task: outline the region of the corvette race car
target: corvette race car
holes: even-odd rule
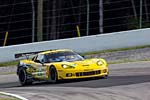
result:
[[[49,81],[53,83],[55,83],[60,80],[71,79],[87,78],[94,77],[107,77],[109,73],[107,62],[103,59],[94,58],[92,59],[86,59],[75,52],[71,50],[66,49],[63,49],[59,50],[51,50],[35,52],[25,53],[15,54],[16,59],[25,55],[28,58],[25,60],[20,60],[19,64],[18,62],[17,73],[18,77],[21,84],[22,85],[28,85],[35,81]],[[28,57],[31,55],[32,55],[32,59]]]

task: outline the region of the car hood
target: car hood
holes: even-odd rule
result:
[[[98,59],[86,59],[88,60],[79,61],[71,62],[75,64],[76,64],[80,66],[89,66],[97,63]]]
[[[52,64],[57,66],[68,65],[74,67],[78,69],[79,67],[79,69],[84,68],[82,69],[89,68],[95,68],[99,65],[97,65],[97,61],[101,60],[99,59],[86,59],[81,61],[67,62],[60,62],[50,63],[47,65],[52,65]]]
[[[61,64],[66,64],[67,65],[74,66],[78,67],[78,66],[83,67],[94,66],[98,64],[96,64],[99,59],[87,59],[85,60],[80,61],[68,62],[61,62]]]

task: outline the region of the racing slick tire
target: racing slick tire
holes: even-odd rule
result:
[[[50,82],[55,83],[59,82],[58,81],[58,76],[56,68],[53,66],[51,66],[49,72],[50,70]]]
[[[28,76],[25,68],[20,68],[19,72],[18,70],[18,75],[20,83],[22,86],[29,85],[33,84],[32,83],[32,80],[27,78],[29,77]]]

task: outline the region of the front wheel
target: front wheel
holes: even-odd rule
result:
[[[50,69],[50,80],[52,83],[56,83],[58,80],[58,76],[56,68],[53,66],[51,66]]]
[[[27,85],[33,84],[32,83],[32,81],[28,79],[26,70],[22,68],[21,68],[18,73],[19,79],[20,82],[22,86]]]

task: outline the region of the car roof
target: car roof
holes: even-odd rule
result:
[[[61,52],[68,51],[72,52],[72,50],[68,49],[58,49],[54,50],[48,50],[43,52],[37,53],[40,54],[46,54],[50,53]]]

